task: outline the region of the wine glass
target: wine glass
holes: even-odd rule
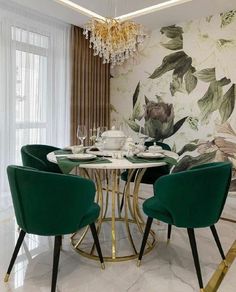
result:
[[[98,127],[97,129],[97,133],[96,142],[101,142],[102,140],[102,134],[106,131],[107,131],[108,128],[105,126],[101,126],[103,127]]]
[[[137,146],[140,151],[145,151],[146,149],[145,142],[149,137],[148,129],[145,127],[141,127],[140,125],[138,136],[138,144]]]
[[[103,127],[98,127],[97,130],[97,134],[96,143],[100,146],[98,146],[102,153],[102,157],[104,158],[104,152],[106,141],[106,140],[103,136],[102,138],[102,134],[106,131],[107,131],[108,128],[105,126],[101,126]]]
[[[82,146],[84,146],[84,140],[86,139],[87,135],[87,130],[85,126],[86,125],[78,125],[77,130],[77,137],[80,141]]]
[[[98,135],[97,132],[97,128],[94,127],[89,130],[90,132],[90,136],[89,134],[91,143],[93,146],[96,141]]]
[[[138,144],[140,145],[144,145],[146,135],[145,134],[145,128],[141,126],[139,127],[138,138]]]

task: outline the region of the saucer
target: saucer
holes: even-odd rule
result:
[[[143,153],[138,153],[137,156],[141,158],[150,159],[162,158],[166,156],[161,153],[157,153],[145,152],[141,152]]]
[[[69,154],[71,155],[67,155],[67,158],[71,160],[92,160],[96,158],[98,156],[91,154]]]

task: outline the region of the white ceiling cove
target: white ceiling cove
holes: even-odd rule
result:
[[[151,30],[153,30],[164,26],[182,22],[188,20],[215,14],[229,10],[236,9],[236,0],[193,0],[189,2],[162,10],[146,15],[135,18],[135,21],[141,23]],[[121,15],[154,5],[165,2],[164,0],[88,0],[71,0],[79,5],[103,16],[111,16],[113,17]],[[65,22],[79,26],[83,26],[84,23],[88,21],[89,18],[68,7],[65,6],[53,0],[12,0],[19,4],[41,12],[49,16],[52,16]]]

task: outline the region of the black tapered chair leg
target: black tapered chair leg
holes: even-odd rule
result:
[[[153,218],[149,217],[148,217],[146,225],[144,234],[140,250],[139,254],[138,261],[137,265],[139,266],[141,262],[141,261],[144,251],[148,237],[151,227],[153,220]]]
[[[223,260],[225,260],[225,256],[220,240],[216,229],[214,225],[210,226],[210,228],[212,232],[214,238],[220,253]]]
[[[91,225],[90,223],[90,227],[93,237],[94,241],[97,251],[101,264],[102,269],[104,269],[105,268],[104,261],[100,245],[96,229],[95,224],[96,223],[92,223]]]
[[[203,289],[203,284],[200,265],[198,254],[196,242],[194,231],[194,229],[193,228],[189,228],[187,229],[190,243],[193,257],[196,271],[200,288],[201,289]]]
[[[55,292],[56,291],[56,287],[58,271],[58,267],[60,255],[60,251],[62,240],[62,236],[55,236],[54,246],[53,261],[52,279],[51,286],[51,292]]]
[[[171,236],[172,226],[171,224],[168,224],[168,228],[167,239],[169,241]]]
[[[14,251],[11,259],[10,262],[7,272],[5,276],[4,281],[7,282],[9,278],[10,274],[16,259],[21,246],[25,236],[26,232],[21,229],[19,235]]]

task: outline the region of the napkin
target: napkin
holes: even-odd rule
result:
[[[177,164],[177,160],[171,157],[166,156],[162,158],[147,159],[135,156],[131,157],[126,157],[127,160],[133,163],[153,163],[164,162],[169,165],[172,166]]]
[[[107,163],[111,163],[111,161],[109,159],[98,157],[92,160],[70,160],[70,159],[66,157],[67,154],[71,153],[71,152],[59,150],[54,152],[56,156],[57,155],[61,155],[65,154],[64,158],[63,156],[60,156],[56,157],[58,165],[61,170],[64,174],[66,174],[70,173],[73,168],[78,166],[81,164],[98,164]]]

